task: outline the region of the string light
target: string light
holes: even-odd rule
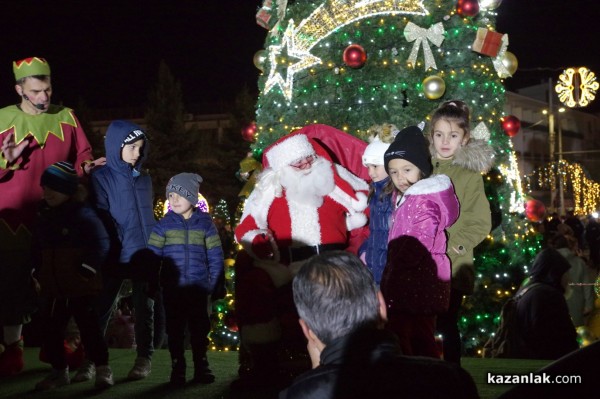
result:
[[[283,135],[309,123],[325,123],[362,138],[372,125],[387,122],[402,126],[413,124],[416,115],[424,119],[443,101],[453,98],[462,99],[469,104],[472,121],[485,122],[491,132],[490,141],[496,153],[495,169],[484,177],[488,197],[493,207],[494,229],[475,250],[476,292],[465,298],[460,320],[460,328],[467,353],[476,354],[495,329],[502,302],[514,292],[527,272],[527,266],[541,247],[541,238],[523,214],[525,197],[514,151],[499,122],[503,112],[505,88],[495,69],[491,58],[482,56],[472,51],[471,47],[477,28],[482,27],[493,30],[495,14],[485,9],[483,18],[463,18],[455,12],[456,3],[443,0],[419,1],[365,0],[330,0],[322,1],[291,2],[285,14],[294,21],[292,49],[306,52],[319,59],[320,63],[295,70],[288,92],[286,71],[301,58],[290,56],[290,38],[269,38],[264,47],[281,46],[281,52],[270,64],[274,74],[279,73],[281,79],[265,91],[270,72],[260,77],[258,84],[261,94],[257,107],[258,138],[251,148],[258,153]],[[407,42],[403,32],[408,22],[427,28],[442,21],[445,31],[442,46],[430,46],[437,68],[436,73],[446,82],[446,95],[438,101],[427,100],[420,85],[425,78],[423,50],[419,51],[414,67],[407,62],[414,43]],[[348,68],[343,61],[342,53],[349,44],[361,44],[367,53],[367,61],[362,68]],[[284,19],[279,23],[289,28],[291,21]]]
[[[564,159],[559,161],[550,163],[542,167],[535,169],[530,175],[526,176],[527,190],[530,191],[537,189],[547,189],[551,191],[556,191],[556,182],[560,179],[564,184],[565,189],[570,191],[573,197],[574,211],[575,215],[588,215],[600,209],[600,184],[590,179],[588,179],[581,165],[577,163],[570,163]]]

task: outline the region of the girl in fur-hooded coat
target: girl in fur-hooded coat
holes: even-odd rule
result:
[[[448,311],[438,316],[437,327],[443,336],[444,354],[445,360],[460,364],[461,350],[461,341],[458,325],[458,317],[463,297],[473,292],[475,278],[473,260],[475,247],[484,240],[491,230],[491,215],[489,203],[485,194],[482,173],[486,173],[492,166],[494,158],[493,149],[486,143],[490,135],[481,123],[472,133],[470,129],[470,111],[464,102],[454,100],[443,103],[434,113],[431,119],[431,130],[430,149],[432,157],[433,174],[443,174],[450,177],[460,204],[460,213],[458,219],[447,231],[448,237],[447,254],[450,259],[452,271],[450,302]]]
[[[452,265],[452,287],[465,294],[473,293],[474,285],[473,249],[486,238],[491,229],[491,215],[489,202],[485,194],[482,173],[488,172],[493,163],[494,157],[492,148],[485,141],[471,139],[465,146],[460,148],[452,159],[445,160],[432,158],[433,174],[443,174],[450,177],[460,204],[460,214],[458,219],[452,226],[447,229],[448,237],[448,252]]]

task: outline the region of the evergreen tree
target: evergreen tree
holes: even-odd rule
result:
[[[255,93],[253,95],[247,86],[244,86],[240,92],[236,97],[231,112],[232,130],[238,132],[240,131],[254,121],[255,117],[254,109],[257,97]]]
[[[490,133],[489,139],[496,152],[496,168],[484,179],[494,214],[495,226],[488,239],[476,251],[476,293],[467,299],[461,324],[464,342],[470,354],[476,353],[494,330],[494,323],[504,300],[515,292],[531,259],[539,249],[538,239],[522,215],[524,202],[514,153],[501,121],[505,99],[504,79],[516,71],[516,59],[507,49],[506,36],[494,35],[495,20],[501,0],[454,0],[312,0],[288,2],[282,2],[264,0],[271,6],[260,8],[257,18],[269,29],[264,48],[255,55],[255,62],[263,71],[258,83],[260,91],[256,109],[256,118],[259,135],[252,147],[258,157],[265,147],[292,130],[313,123],[324,123],[364,139],[367,130],[375,124],[392,123],[402,127],[426,121],[443,100],[460,99],[470,105],[473,124]],[[476,38],[487,34],[486,46],[493,35],[498,39],[495,56],[474,51]]]
[[[93,129],[91,122],[93,119],[92,111],[83,98],[78,98],[78,100],[75,112],[80,123],[91,145],[94,159],[105,156],[104,137],[99,131]]]
[[[198,172],[193,166],[193,160],[198,148],[199,135],[185,129],[184,117],[185,113],[180,82],[175,79],[166,63],[162,60],[159,67],[157,84],[149,94],[148,106],[145,117],[150,150],[148,160],[145,165],[150,171],[153,182],[153,187],[156,199],[164,198],[164,189],[169,178],[176,174],[183,172]]]

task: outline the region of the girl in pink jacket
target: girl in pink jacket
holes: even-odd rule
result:
[[[434,337],[436,314],[446,310],[449,302],[451,267],[446,253],[447,241],[445,230],[455,222],[459,214],[459,204],[450,179],[444,175],[431,176],[432,168],[427,140],[418,126],[409,126],[399,133],[384,155],[385,167],[395,188],[394,197],[395,206],[388,238],[388,256],[381,283],[381,289],[388,307],[388,328],[398,335],[403,353],[407,355],[440,357]]]

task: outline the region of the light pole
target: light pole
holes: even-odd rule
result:
[[[557,119],[558,131],[558,164],[557,168],[558,170],[557,177],[558,175],[559,191],[559,199],[560,215],[563,216],[567,213],[565,211],[564,190],[564,179],[561,175],[562,171],[561,166],[563,158],[562,137],[562,120],[560,117],[560,113],[566,112],[564,107],[560,107],[558,110],[559,114]]]
[[[550,163],[554,162],[556,166],[556,187],[558,187],[559,199],[559,213],[561,216],[565,215],[564,200],[564,180],[561,176],[561,164],[563,151],[562,150],[562,129],[561,118],[556,114],[550,97],[548,110],[545,109],[541,112],[545,115],[548,115],[549,141],[549,161]],[[552,211],[557,210],[554,206],[557,194],[555,191],[551,193],[551,199]],[[557,110],[559,114],[565,112],[565,107],[561,107]],[[558,128],[558,140],[556,138],[556,132],[555,128],[556,124]],[[557,141],[558,141],[558,151],[556,151],[556,147]]]

